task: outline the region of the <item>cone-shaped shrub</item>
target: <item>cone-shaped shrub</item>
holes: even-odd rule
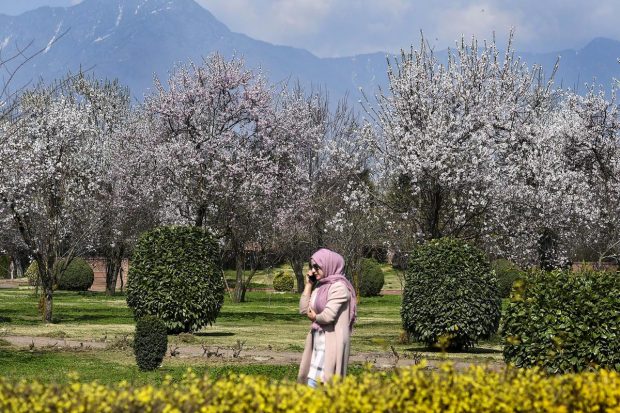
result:
[[[359,292],[362,297],[370,297],[379,295],[384,284],[384,275],[380,265],[375,259],[362,259],[361,274],[360,279]]]
[[[401,313],[404,328],[410,335],[411,339],[444,348],[459,349],[472,346],[480,339],[487,338],[496,332],[499,323],[501,302],[499,297],[497,280],[484,253],[477,248],[457,239],[443,238],[430,241],[416,248],[411,254],[408,270],[406,274]]]
[[[167,349],[167,329],[165,323],[161,320],[152,316],[147,316],[137,320],[136,325],[136,329],[134,339],[134,352],[138,367],[143,371],[150,371],[156,369],[161,365]]]
[[[149,315],[158,316],[166,325],[169,332],[174,333],[195,331],[215,321],[224,301],[224,285],[220,268],[218,246],[212,235],[198,227],[178,227],[170,226],[157,228],[142,235],[137,243],[128,276],[127,293],[127,302],[137,319]]]
[[[38,265],[36,261],[32,261],[26,270],[24,274],[25,276],[28,280],[29,285],[34,286],[36,286],[40,284],[38,269]]]

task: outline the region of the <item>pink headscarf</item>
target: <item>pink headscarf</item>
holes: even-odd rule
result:
[[[317,314],[319,314],[324,310],[327,303],[328,292],[331,284],[338,282],[344,283],[350,293],[349,312],[349,327],[352,328],[356,318],[356,295],[353,287],[344,275],[344,258],[339,254],[326,248],[322,248],[315,252],[310,259],[320,266],[325,276],[318,281],[318,285],[314,306]],[[316,321],[312,323],[312,328],[316,330],[322,330],[322,328]]]

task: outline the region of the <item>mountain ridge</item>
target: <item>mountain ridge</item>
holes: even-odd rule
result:
[[[299,81],[306,89],[312,86],[324,88],[330,93],[332,100],[337,100],[348,94],[356,100],[360,98],[358,88],[363,88],[369,96],[379,87],[385,89],[387,81],[386,51],[343,57],[321,58],[304,49],[256,40],[244,34],[233,32],[208,11],[193,0],[85,0],[75,6],[65,7],[43,7],[14,16],[0,14],[0,44],[3,52],[10,54],[12,48],[33,42],[33,50],[45,50],[19,71],[15,80],[20,85],[35,79],[50,80],[81,68],[91,68],[96,77],[115,78],[129,87],[134,97],[139,100],[152,88],[153,75],[166,80],[170,70],[177,64],[191,60],[196,62],[217,51],[228,58],[240,54],[251,68],[262,67],[272,82]],[[620,78],[620,65],[616,62],[620,54],[620,42],[598,36],[581,49],[544,53],[516,53],[530,65],[537,63],[542,65],[547,73],[552,69],[558,55],[562,56],[556,82],[571,87],[583,88],[582,83],[593,78],[607,87],[613,82],[612,77]],[[54,43],[53,41],[68,29],[63,37]],[[445,50],[438,53],[445,56]]]

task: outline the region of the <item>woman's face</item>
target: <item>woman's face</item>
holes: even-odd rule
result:
[[[320,266],[317,264],[312,260],[310,262],[310,272],[315,276],[317,280],[324,278],[324,273]]]

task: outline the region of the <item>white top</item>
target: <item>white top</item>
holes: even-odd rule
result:
[[[323,368],[325,356],[325,335],[324,331],[314,330],[313,333],[313,348],[310,367],[308,374],[308,379],[312,379],[316,381],[325,381],[323,375]],[[316,289],[312,294],[310,300],[310,307],[314,309],[314,306],[316,298]]]

